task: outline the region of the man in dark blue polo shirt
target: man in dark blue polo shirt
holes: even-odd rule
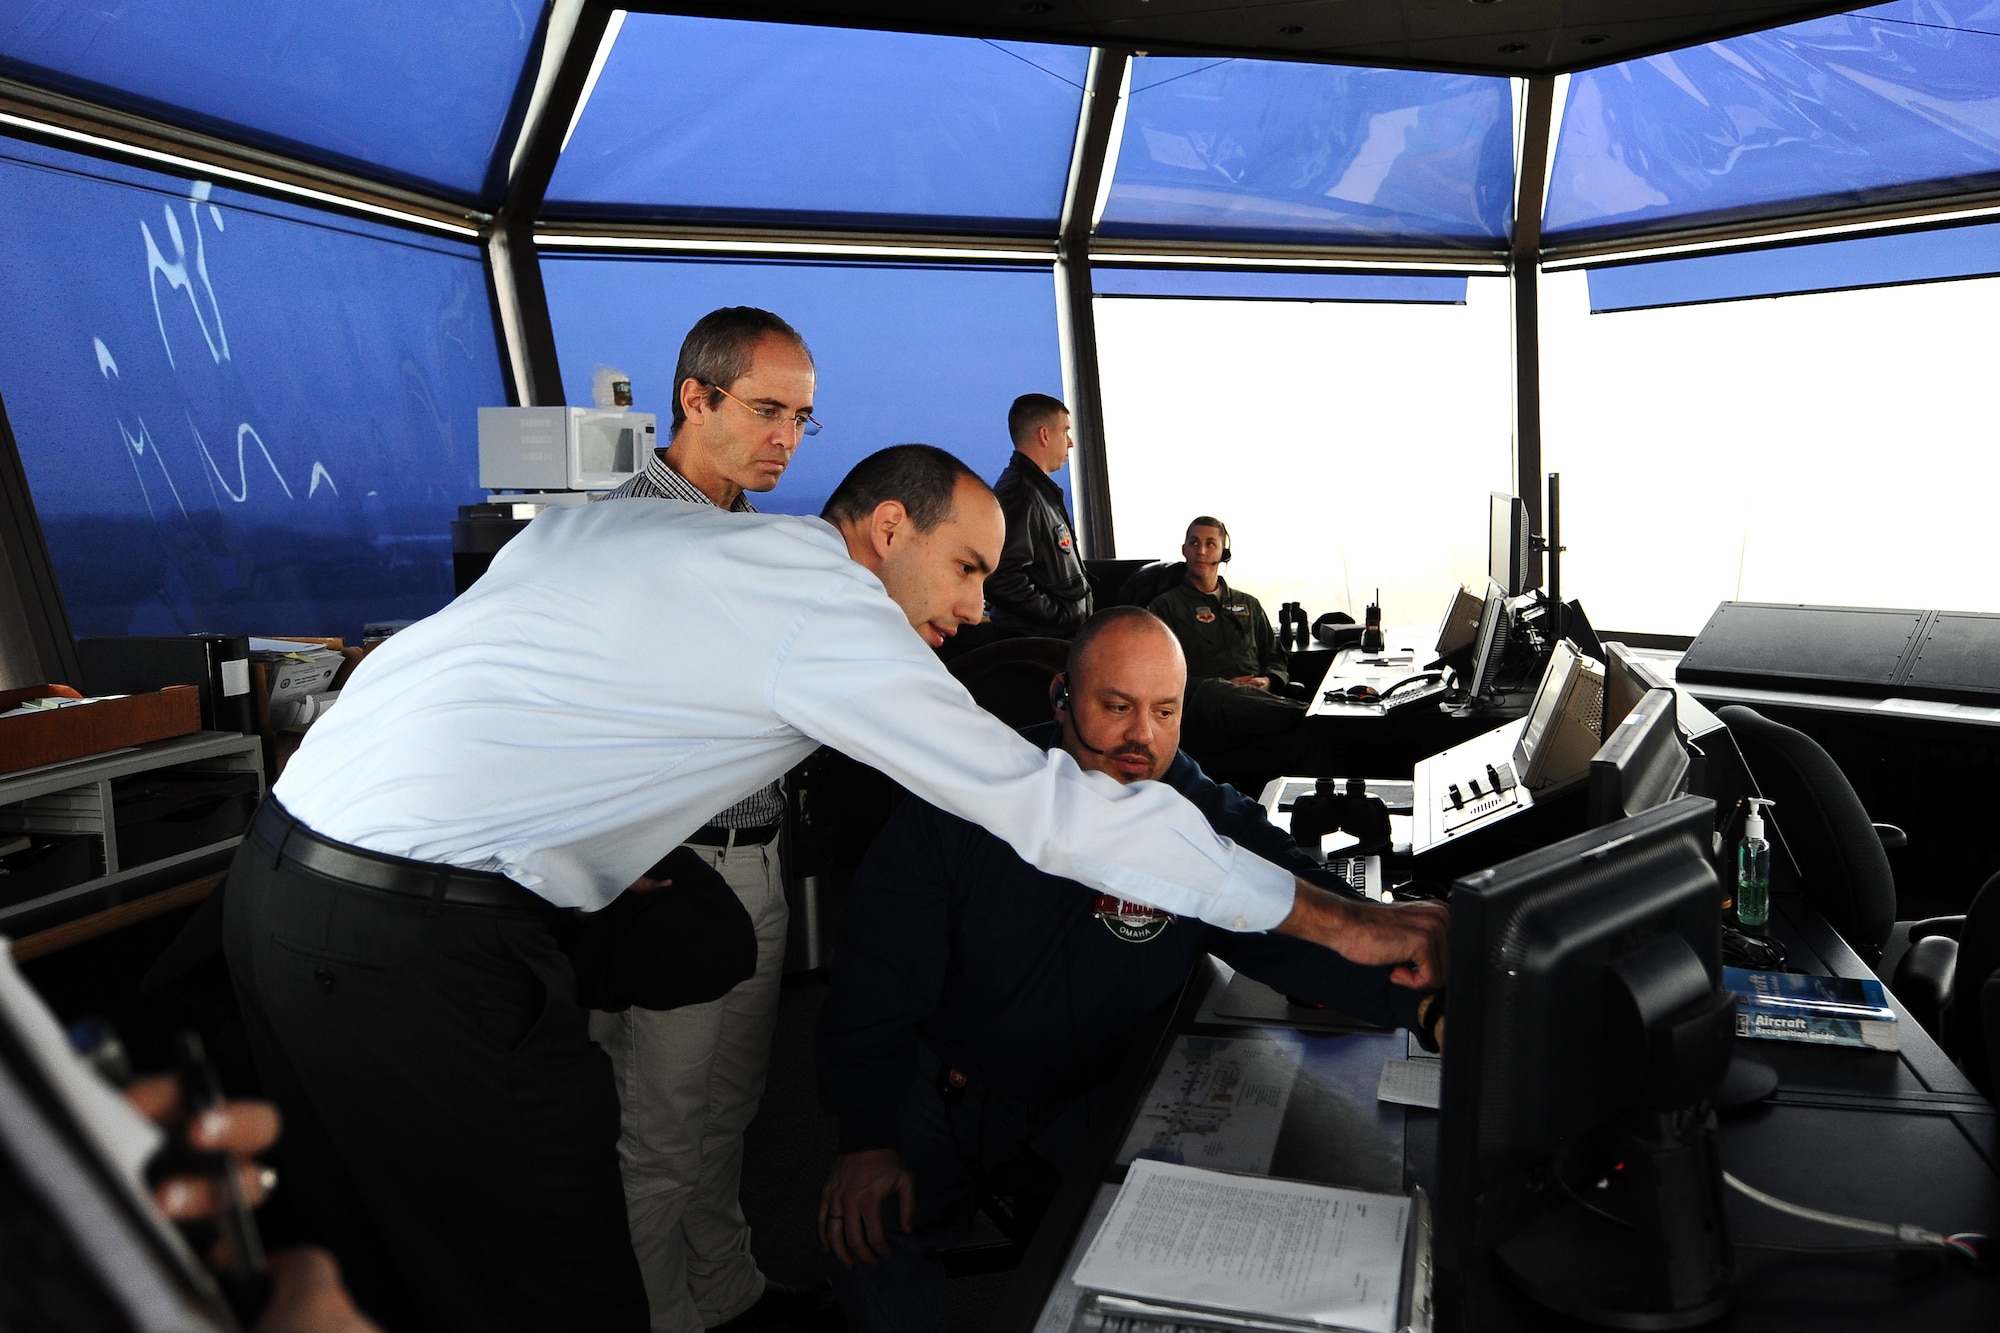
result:
[[[1276,988],[1376,1023],[1414,1026],[1430,999],[1391,983],[1390,968],[1360,966],[1326,950],[1274,935],[1233,934],[1133,903],[1078,892],[1075,884],[1038,871],[981,828],[911,797],[873,845],[852,887],[817,1042],[822,1102],[839,1120],[839,1153],[820,1202],[820,1235],[853,1333],[942,1333],[945,1274],[925,1250],[952,1243],[982,1196],[1033,1194],[1036,1176],[1049,1183],[1086,1137],[1092,1094],[1113,1076],[1133,1034],[1208,952]],[[1245,795],[1209,780],[1177,746],[1186,667],[1175,636],[1149,611],[1120,606],[1086,622],[1052,691],[1056,720],[1027,736],[1121,782],[1164,780],[1203,811],[1214,829],[1266,859],[1337,890],[1349,887],[1322,870]]]

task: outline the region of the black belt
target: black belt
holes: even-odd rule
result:
[[[253,820],[251,833],[284,860],[300,868],[365,889],[423,899],[437,899],[453,905],[545,912],[552,909],[547,901],[503,875],[411,860],[358,848],[323,837],[290,816],[275,799],[265,799]]]
[[[756,846],[766,845],[778,836],[782,824],[776,823],[732,829],[716,824],[707,825],[690,835],[684,840],[687,844],[718,848]]]

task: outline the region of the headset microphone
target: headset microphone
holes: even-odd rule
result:
[[[1094,746],[1083,736],[1074,715],[1065,679],[1059,676],[1056,681],[1052,704],[1054,708],[1069,714],[1070,728],[1078,743],[1091,753],[1100,756],[1106,755],[1107,751]]]

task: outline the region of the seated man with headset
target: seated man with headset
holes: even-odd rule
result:
[[[1305,997],[1369,1022],[1410,1026],[1434,1040],[1444,1004],[1399,985],[1389,967],[1368,967],[1278,935],[1233,934],[1137,904],[1077,892],[1074,884],[1037,871],[985,830],[911,797],[879,836],[853,882],[817,1038],[821,1101],[839,1119],[839,1155],[823,1192],[818,1223],[834,1283],[853,1333],[943,1331],[945,1275],[934,1249],[952,1244],[979,1205],[1019,1238],[1032,1230],[1062,1168],[1084,1143],[1094,1095],[1112,1077],[1141,1022],[1181,987],[1194,963],[1208,951],[1288,994]],[[1247,797],[1210,780],[1177,745],[1185,670],[1177,641],[1157,617],[1136,607],[1115,607],[1085,622],[1051,690],[1057,720],[1023,734],[1123,783],[1163,780],[1203,811],[1213,828],[1265,859],[1338,891],[1347,885],[1321,869]],[[1441,904],[1404,909],[1442,914]]]
[[[1302,729],[1307,705],[1284,692],[1288,683],[1286,655],[1260,602],[1253,595],[1232,587],[1222,578],[1221,567],[1232,559],[1227,526],[1215,517],[1201,514],[1189,523],[1182,551],[1186,574],[1180,584],[1154,597],[1147,607],[1170,627],[1186,655],[1188,683],[1185,717],[1185,746],[1201,763],[1224,768],[1232,778],[1269,777],[1277,774],[1330,772],[1326,757]]]

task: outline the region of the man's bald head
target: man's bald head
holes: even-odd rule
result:
[[[1110,636],[1112,650],[1120,656],[1133,651],[1169,653],[1185,669],[1180,646],[1167,625],[1150,611],[1136,606],[1116,606],[1092,615],[1071,639],[1065,666],[1066,677],[1073,683],[1083,676],[1100,639]]]
[[[1082,768],[1106,773],[1123,782],[1160,778],[1177,753],[1186,668],[1180,645],[1166,625],[1150,612],[1138,607],[1115,607],[1091,617],[1072,640],[1065,670],[1055,694],[1064,747]]]

